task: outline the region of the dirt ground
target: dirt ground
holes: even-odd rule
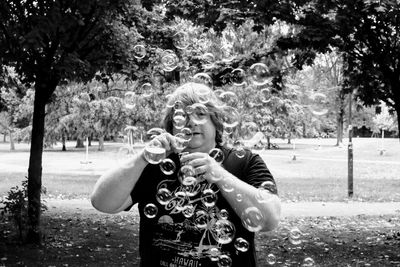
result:
[[[256,234],[259,266],[400,266],[400,219],[398,214],[374,215],[339,216],[286,216],[275,231]],[[92,209],[81,207],[76,201],[75,205],[61,206],[55,206],[51,203],[47,203],[49,210],[42,215],[43,243],[41,247],[23,245],[17,241],[15,229],[11,223],[0,219],[0,266],[138,266],[139,262],[138,247],[138,228],[139,218],[136,210],[113,215],[103,214]],[[298,228],[302,232],[300,242],[295,243],[291,240],[289,232],[294,228]],[[303,265],[311,262],[311,265]]]

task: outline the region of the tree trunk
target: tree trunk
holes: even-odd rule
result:
[[[392,91],[391,89],[393,96],[394,108],[397,114],[398,133],[399,143],[400,141],[400,80],[398,77],[396,80],[392,82]]]
[[[66,139],[65,134],[62,134],[62,151],[66,151]]]
[[[400,143],[400,103],[399,103],[395,105],[395,108],[397,115],[398,131],[398,135],[399,141]]]
[[[343,113],[339,113],[337,119],[337,144],[335,145],[339,146],[343,141],[343,124],[344,122]]]
[[[13,137],[13,133],[11,129],[9,130],[10,142],[10,151],[14,151],[15,150],[15,146]]]
[[[32,125],[30,154],[28,172],[28,204],[27,237],[26,242],[34,244],[41,244],[41,240],[42,236],[40,226],[41,204],[42,169],[42,159],[44,138],[45,118],[45,107],[48,100],[55,90],[59,80],[55,78],[44,68],[39,68],[40,70],[35,82],[35,91],[33,117]]]
[[[89,136],[87,140],[88,140],[88,146],[90,147],[92,144],[92,136]]]
[[[5,132],[3,135],[3,141],[5,144],[6,140],[6,136],[7,136]]]
[[[83,140],[79,137],[77,137],[76,149],[77,148],[84,148],[85,147],[84,144]]]
[[[28,175],[28,224],[27,243],[41,244],[40,218],[41,212],[41,207],[42,163],[43,143],[45,120],[45,110],[46,100],[45,96],[42,92],[44,88],[39,88],[40,85],[36,85],[35,89],[34,110],[33,114],[32,133]]]
[[[104,151],[104,136],[100,136],[99,139],[99,144],[98,151]]]
[[[343,89],[339,90],[336,100],[336,102],[338,107],[337,120],[337,144],[335,145],[339,146],[343,141],[343,129],[345,110],[345,96],[346,96],[343,90],[341,90]]]

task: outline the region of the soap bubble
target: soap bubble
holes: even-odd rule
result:
[[[203,68],[206,70],[208,69],[212,69],[215,65],[215,56],[211,53],[205,53],[202,57]]]
[[[117,153],[117,157],[116,158],[117,162],[122,164],[122,163],[126,162],[126,160],[133,158],[133,157],[136,153],[134,149],[130,146],[126,145],[124,146],[119,148]]]
[[[179,151],[177,152],[184,150],[188,145],[192,137],[191,135],[186,135],[185,133],[181,132],[174,135],[175,141],[175,149]]]
[[[145,57],[146,53],[146,48],[142,45],[135,45],[133,49],[133,54],[136,59],[143,59]]]
[[[243,226],[248,230],[252,232],[256,232],[261,230],[263,227],[264,222],[264,218],[262,214],[258,208],[254,207],[247,207],[242,213],[241,217]]]
[[[208,119],[208,109],[204,104],[200,103],[195,103],[190,106],[192,108],[188,111],[192,113],[189,113],[186,111],[193,122],[194,123],[200,125],[206,123]]]
[[[231,75],[231,80],[233,84],[233,85],[238,86],[242,86],[246,84],[246,75],[244,70],[240,68],[235,68],[237,69],[232,70]]]
[[[203,190],[201,197],[201,200],[204,205],[205,206],[209,208],[215,206],[215,204],[217,200],[217,194],[210,188],[208,189]]]
[[[185,127],[181,129],[179,133],[175,134],[175,148],[180,151],[184,150],[189,144],[189,143],[193,136],[193,133],[191,129],[186,127]]]
[[[225,105],[233,107],[237,107],[239,102],[238,97],[235,92],[229,91],[225,91],[219,95],[219,98]]]
[[[141,95],[146,98],[150,97],[151,95],[152,97],[153,92],[153,88],[151,84],[152,83],[144,83],[140,88]]]
[[[172,159],[166,158],[161,161],[160,165],[159,165],[162,172],[167,175],[171,175],[175,172],[176,168],[176,166]]]
[[[226,254],[222,254],[219,256],[218,265],[220,267],[231,267],[232,265],[232,260],[230,256]]]
[[[180,132],[181,133],[185,136],[186,136],[186,139],[190,139],[191,138],[193,134],[191,129],[187,127],[185,127],[181,129]]]
[[[305,267],[314,267],[315,265],[315,261],[310,257],[306,257],[303,261],[302,265],[300,266]]]
[[[156,196],[156,198],[158,202],[162,205],[167,205],[170,201],[172,198],[172,194],[169,189],[165,188],[161,188],[157,191]]]
[[[261,184],[259,188],[261,189],[261,188],[270,192],[273,193],[276,191],[276,187],[274,182],[272,181],[265,181],[262,183]]]
[[[320,116],[325,115],[328,111],[328,109],[326,107],[328,103],[328,101],[326,95],[322,93],[315,93],[311,95],[311,97],[312,103],[310,107],[310,111],[315,115]]]
[[[218,220],[212,225],[210,230],[213,237],[217,242],[224,245],[229,243],[232,242],[236,232],[235,227],[231,221],[227,220],[219,219],[221,220]]]
[[[195,196],[196,195],[200,192],[201,188],[196,184],[200,182],[200,179],[197,177],[196,176],[197,182],[190,185],[187,185],[183,186],[183,189],[186,194],[186,196],[191,197]]]
[[[274,182],[270,181],[265,181],[258,187],[256,195],[256,199],[259,203],[263,203],[267,202],[270,198],[271,197],[270,193],[274,193],[275,191],[276,186],[275,186]]]
[[[225,157],[225,156],[221,149],[217,148],[214,148],[209,151],[209,156],[213,158],[216,162],[221,164],[224,161]]]
[[[189,45],[190,43],[189,39],[189,35],[186,32],[180,31],[173,35],[173,42],[175,47],[182,50],[186,49]]]
[[[250,121],[244,121],[243,123],[242,121],[241,129],[244,134],[245,134],[245,138],[252,139],[257,133],[259,129],[258,125],[254,122]]]
[[[243,238],[239,237],[238,239],[237,237],[234,243],[234,245],[236,249],[237,250],[241,252],[245,252],[248,251],[249,247],[250,246],[248,241]]]
[[[220,95],[225,92],[225,91],[221,89],[217,89],[213,91],[215,92],[214,93],[217,98],[220,99]]]
[[[178,178],[182,185],[192,185],[196,183],[197,183],[197,179],[195,177],[195,171],[192,165],[185,165],[181,167],[178,174]]]
[[[276,262],[276,256],[273,254],[271,253],[267,255],[267,263],[270,265],[274,265]]]
[[[231,63],[236,57],[236,56],[229,53],[223,53],[222,57],[223,55],[222,61],[225,63]]]
[[[172,117],[173,126],[177,129],[181,129],[185,127],[187,122],[187,119],[186,114],[183,109],[176,109],[173,114]]]
[[[182,101],[178,100],[174,102],[172,106],[174,110],[184,110],[185,105],[184,105]]]
[[[289,233],[289,242],[294,245],[298,245],[302,243],[302,234],[299,228],[295,227],[291,229]]]
[[[214,247],[210,248],[209,252],[210,256],[210,260],[213,261],[217,261],[219,260],[219,256],[221,253],[219,248],[217,247]]]
[[[260,90],[260,99],[262,103],[266,104],[270,103],[272,98],[271,91],[269,88],[264,88]]]
[[[198,73],[194,75],[192,80],[194,81],[192,82],[204,84],[211,88],[213,87],[213,82],[211,77],[206,73]]]
[[[121,159],[131,158],[135,153],[134,149],[130,146],[126,145],[127,146],[120,147],[118,151],[118,157]]]
[[[250,78],[254,85],[255,85],[259,86],[264,85],[270,81],[272,77],[268,68],[264,63],[254,63],[249,69],[249,74]]]
[[[156,128],[152,128],[146,132],[146,136],[150,139],[152,139],[157,136],[160,135],[166,131],[164,129],[155,127]]]
[[[223,219],[227,220],[229,216],[229,212],[225,209],[223,209],[219,211],[218,216],[219,219]]]
[[[222,182],[221,189],[222,187],[222,190],[229,193],[234,191],[234,188],[230,181],[228,179],[224,179]]]
[[[224,110],[224,115],[222,116],[223,126],[232,128],[236,127],[239,123],[240,116],[239,113],[236,108],[232,107],[225,107]]]
[[[233,134],[236,128],[234,127],[228,126],[224,126],[223,131],[223,133],[228,139],[230,134],[231,136],[232,132]]]
[[[196,227],[200,229],[204,229],[207,228],[208,220],[208,213],[206,211],[202,210],[197,210],[195,213],[195,220],[194,220]]]
[[[127,109],[131,109],[135,108],[136,102],[136,96],[135,92],[126,92],[124,96],[124,102],[125,106]]]
[[[144,207],[144,208],[143,212],[146,217],[152,219],[150,218],[154,218],[157,215],[158,211],[157,205],[156,207],[154,204],[150,203],[148,204]]]
[[[183,215],[187,218],[191,218],[194,214],[195,208],[192,204],[189,204],[185,206],[182,212]]]
[[[161,64],[164,71],[170,72],[174,70],[178,67],[179,59],[174,52],[170,50],[165,50],[161,59]]]
[[[196,86],[195,89],[194,93],[197,95],[199,103],[203,104],[207,104],[210,100],[211,96],[211,93],[208,87],[209,86]]]
[[[159,164],[166,156],[166,152],[165,148],[163,148],[161,144],[155,143],[149,143],[149,144],[145,146],[143,156],[144,154],[144,158],[151,164]]]
[[[234,150],[235,148],[234,152],[235,150],[235,155],[239,158],[243,158],[245,156],[246,152],[245,148],[244,147],[244,142],[240,140],[236,140],[233,144]]]

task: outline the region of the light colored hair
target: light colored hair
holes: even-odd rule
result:
[[[182,85],[177,88],[170,96],[168,100],[167,106],[164,111],[164,115],[163,122],[164,127],[167,132],[172,133],[173,131],[173,123],[174,103],[180,101],[185,107],[197,103],[203,103],[208,109],[209,114],[212,121],[216,129],[216,140],[215,140],[218,145],[222,145],[223,141],[223,131],[224,129],[222,119],[224,115],[224,109],[222,108],[222,104],[213,91],[205,84],[189,82]],[[204,95],[207,95],[207,101],[202,101]],[[201,95],[199,94],[201,91]]]

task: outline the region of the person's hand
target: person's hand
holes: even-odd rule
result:
[[[155,146],[164,148],[166,151],[166,156],[167,156],[173,152],[177,153],[181,151],[178,147],[178,141],[176,137],[167,132],[164,132],[156,136],[149,142],[148,146]]]
[[[196,175],[203,175],[204,178],[209,182],[214,182],[219,179],[218,178],[220,175],[220,169],[222,168],[219,163],[217,163],[215,159],[209,156],[209,154],[200,152],[193,152],[195,153],[191,153],[183,155],[182,156],[180,160],[181,160],[182,164],[186,165],[187,164],[191,165],[194,168]]]

